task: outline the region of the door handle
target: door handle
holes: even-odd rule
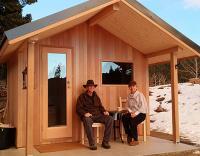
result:
[[[67,88],[70,88],[70,81],[68,79],[67,84]]]

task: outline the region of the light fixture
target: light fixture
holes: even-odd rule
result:
[[[23,79],[23,88],[21,89],[27,89],[27,67],[24,67],[26,68],[22,71]]]

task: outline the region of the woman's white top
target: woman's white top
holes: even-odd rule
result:
[[[143,94],[144,93],[142,93],[138,91],[137,90],[134,94],[130,93],[127,98],[127,109],[131,114],[131,112],[135,112],[136,116],[137,115],[140,113],[144,113],[145,115],[148,111],[148,108],[146,99]]]

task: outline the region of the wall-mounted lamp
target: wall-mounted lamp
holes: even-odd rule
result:
[[[26,68],[22,71],[23,79],[23,88],[21,89],[27,89],[27,67],[24,67]]]

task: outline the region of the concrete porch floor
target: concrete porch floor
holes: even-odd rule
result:
[[[119,142],[111,142],[111,144],[112,148],[108,150],[104,149],[99,145],[98,144],[98,148],[96,151],[92,151],[87,148],[76,149],[70,150],[62,151],[47,153],[39,153],[39,152],[35,150],[34,155],[35,156],[88,156],[92,155],[99,156],[113,156],[111,155],[120,156],[139,156],[157,154],[175,152],[191,150],[197,149],[197,147],[180,143],[178,144],[174,144],[174,143],[170,141],[152,137],[148,137],[146,143],[142,142],[137,146],[129,146],[125,143],[123,144]],[[25,154],[25,149],[18,149],[10,148],[12,149],[0,150],[0,156],[24,156]]]

